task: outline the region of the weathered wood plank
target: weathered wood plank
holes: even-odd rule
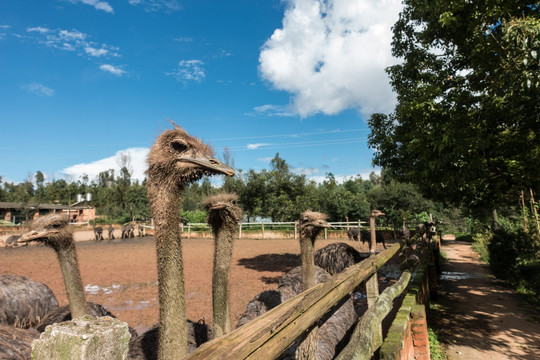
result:
[[[308,329],[332,307],[348,295],[361,283],[374,273],[395,254],[399,251],[402,243],[397,243],[375,256],[371,257],[335,276],[332,280],[319,284],[289,300],[241,327],[222,337],[213,340],[203,345],[186,358],[191,360],[200,359],[273,359],[293,343],[295,339]]]
[[[348,344],[336,358],[336,360],[367,360],[371,359],[373,353],[382,343],[382,338],[379,338],[378,332],[381,322],[388,314],[391,311],[394,299],[406,289],[412,274],[408,271],[405,271],[397,282],[383,291],[373,306],[368,309],[360,319],[354,331]]]

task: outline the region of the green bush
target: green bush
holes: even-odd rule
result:
[[[488,246],[491,267],[493,272],[497,277],[508,280],[515,287],[517,291],[523,294],[536,306],[540,306],[540,271],[540,241],[536,234],[525,233],[522,228],[511,223],[502,223],[500,229],[494,231],[493,236]]]
[[[430,353],[430,359],[433,360],[443,360],[447,359],[447,357],[443,349],[438,336],[436,332],[432,329],[428,327],[428,334]]]

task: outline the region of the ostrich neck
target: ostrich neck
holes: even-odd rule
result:
[[[302,271],[302,290],[305,291],[315,285],[315,269],[313,251],[314,243],[316,235],[311,237],[305,234],[302,230],[300,240],[301,249]]]
[[[80,317],[88,313],[88,309],[78,263],[77,253],[74,244],[71,244],[65,247],[60,248],[56,251],[63,277],[66,291],[71,310],[71,314],[73,319]]]
[[[376,217],[372,216],[370,218],[370,231],[371,239],[370,248],[370,252],[371,254],[375,254],[376,250],[376,230],[375,225]]]
[[[155,226],[155,236],[157,256],[158,276],[158,287],[160,307],[160,328],[158,356],[160,360],[184,358],[188,354],[187,343],[186,311],[180,225],[180,189],[176,187],[166,187],[152,186],[153,182],[149,180],[149,194]]]
[[[235,224],[226,224],[215,230],[215,244],[212,287],[213,303],[213,326],[214,336],[218,337],[230,332],[231,328],[230,319],[229,296],[229,282],[231,259],[232,256]]]

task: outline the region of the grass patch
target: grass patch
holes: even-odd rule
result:
[[[445,360],[448,358],[447,357],[441,344],[437,333],[432,329],[428,327],[428,335],[430,351],[430,356],[431,360]]]

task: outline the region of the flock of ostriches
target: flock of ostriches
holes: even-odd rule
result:
[[[158,269],[159,323],[140,336],[131,328],[128,359],[180,359],[211,338],[221,336],[231,331],[228,284],[235,231],[242,216],[235,194],[221,194],[209,197],[204,204],[208,211],[208,221],[212,228],[215,240],[214,267],[212,276],[213,330],[205,324],[186,319],[186,308],[180,234],[180,199],[182,187],[206,175],[223,174],[232,177],[236,171],[214,158],[211,148],[174,123],[174,129],[168,130],[158,137],[148,156],[147,186],[154,222]],[[21,236],[18,243],[40,242],[56,251],[70,305],[60,307],[53,293],[46,285],[20,276],[0,275],[0,359],[31,359],[31,341],[37,339],[46,326],[88,314],[95,316],[113,316],[99,304],[87,302],[81,278],[73,235],[66,218],[58,213],[35,219],[29,231]],[[236,327],[240,326],[313,286],[327,280],[347,267],[365,259],[360,253],[346,243],[334,243],[313,253],[315,239],[321,230],[328,226],[324,214],[307,211],[300,216],[299,227],[302,265],[292,270],[281,278],[277,289],[265,291],[257,295],[249,302]],[[316,330],[295,342],[280,358],[313,359],[333,359],[338,344],[347,334],[357,319],[352,299],[344,300],[317,323]],[[353,233],[350,237],[366,239],[365,234]]]

